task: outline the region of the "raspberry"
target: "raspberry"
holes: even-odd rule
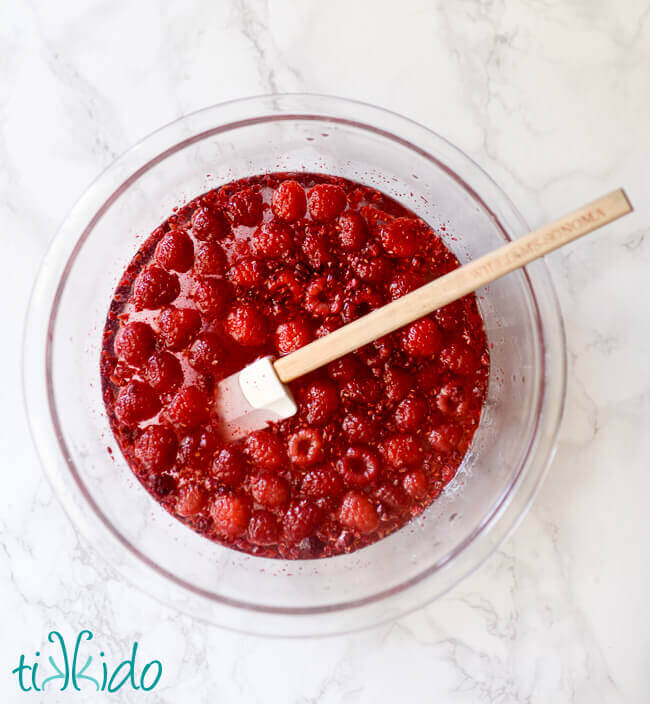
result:
[[[428,484],[426,476],[422,469],[414,469],[404,474],[402,481],[402,486],[407,494],[414,499],[421,499],[427,494]]]
[[[250,501],[245,497],[232,494],[223,494],[216,497],[210,511],[217,533],[227,538],[236,538],[242,535],[246,531],[250,516]]]
[[[304,308],[310,313],[315,316],[320,317],[338,313],[341,309],[341,297],[340,293],[331,293],[328,286],[329,282],[328,277],[324,276],[318,276],[309,283],[305,291],[305,299]]]
[[[183,308],[177,308],[172,306],[163,310],[157,320],[160,332],[160,336],[167,347],[174,351],[178,351],[184,348],[189,344],[201,327],[201,319],[199,314],[195,309]]]
[[[472,350],[464,344],[453,343],[441,350],[439,356],[439,360],[441,364],[453,373],[463,375],[468,375],[473,373],[477,365],[477,360]]]
[[[215,375],[222,377],[227,358],[225,351],[223,342],[217,334],[210,332],[204,332],[197,337],[192,344],[189,350],[188,359],[190,365],[198,371]]]
[[[442,424],[432,429],[427,438],[432,448],[436,451],[443,454],[450,453],[457,449],[462,439],[462,431],[460,427],[454,424]]]
[[[288,482],[283,478],[268,472],[264,472],[251,480],[250,491],[255,501],[265,507],[271,509],[276,509],[283,508],[288,503],[290,496],[290,488]]]
[[[464,324],[464,314],[463,307],[460,301],[455,301],[439,309],[433,314],[436,322],[443,330],[450,331],[456,330]]]
[[[303,283],[293,271],[284,269],[272,276],[267,285],[268,290],[271,295],[272,301],[282,309],[289,302],[296,302],[300,300],[303,292]]]
[[[288,222],[294,222],[305,215],[307,201],[305,192],[301,185],[295,181],[291,180],[286,180],[275,191],[272,198],[272,210],[277,217]]]
[[[400,258],[411,258],[416,252],[418,247],[417,228],[417,221],[410,218],[401,217],[384,224],[381,228],[379,234],[381,243],[386,253],[393,257]]]
[[[411,292],[424,285],[425,281],[424,277],[414,272],[408,271],[395,275],[389,285],[389,297],[393,300],[397,299]]]
[[[227,276],[235,285],[243,289],[248,290],[261,286],[264,281],[264,276],[265,270],[263,264],[257,260],[246,259],[233,266],[228,272]]]
[[[309,324],[303,319],[298,318],[281,324],[277,327],[275,334],[275,343],[278,353],[282,355],[295,351],[309,343],[312,339],[312,333]]]
[[[288,454],[291,461],[295,464],[301,467],[310,466],[317,462],[321,458],[323,448],[321,435],[319,431],[313,428],[304,428],[291,435],[288,442]]]
[[[365,494],[357,491],[350,491],[345,496],[339,509],[338,516],[340,523],[352,530],[362,534],[368,534],[373,532],[377,529],[379,522],[377,512],[373,504]]]
[[[182,488],[176,505],[176,510],[179,515],[186,517],[191,517],[201,512],[205,507],[207,503],[207,493],[203,488],[195,484],[188,484]]]
[[[191,429],[195,428],[207,420],[209,407],[210,403],[206,394],[196,386],[186,386],[179,391],[174,397],[166,409],[166,416],[174,426],[183,429]]]
[[[402,338],[402,348],[409,354],[415,357],[431,357],[439,351],[442,343],[441,335],[435,323],[429,318],[423,318],[411,324],[406,330]]]
[[[365,315],[384,304],[383,296],[369,287],[365,287],[353,292],[350,298],[343,304],[342,317],[344,322],[348,323]]]
[[[115,338],[114,346],[117,358],[132,366],[138,366],[144,363],[153,350],[155,341],[155,336],[153,331],[149,325],[143,322],[129,322],[119,330]]]
[[[286,456],[284,446],[278,437],[267,430],[258,430],[247,437],[245,445],[245,450],[250,460],[259,467],[264,469],[277,470],[283,467],[286,462]]]
[[[203,241],[218,240],[225,238],[229,233],[229,226],[222,212],[213,206],[204,205],[197,208],[192,215],[191,221],[192,231],[197,240]]]
[[[227,209],[228,214],[234,225],[240,225],[252,227],[258,224],[262,218],[263,202],[260,192],[252,188],[247,187],[232,195],[228,200]]]
[[[280,221],[269,221],[264,223],[257,229],[251,242],[252,251],[258,257],[269,260],[285,258],[294,248],[294,242],[292,233],[289,227]]]
[[[327,367],[327,372],[331,379],[340,382],[345,382],[350,380],[353,378],[359,373],[361,366],[358,360],[355,356],[349,354],[332,362]]]
[[[350,252],[354,252],[360,250],[366,242],[368,237],[367,227],[364,219],[358,212],[352,211],[343,214],[338,218],[337,225],[337,233],[339,245],[343,251]]]
[[[391,358],[393,354],[393,339],[389,336],[384,336],[372,342],[357,350],[357,355],[368,367],[378,369],[379,374],[386,364]]]
[[[330,380],[318,380],[311,383],[304,392],[303,401],[307,423],[311,425],[321,426],[326,424],[331,418],[337,409],[339,400],[338,393],[335,385]]]
[[[262,546],[273,545],[278,542],[279,534],[279,529],[276,518],[270,512],[263,510],[253,512],[248,525],[248,537],[251,543]]]
[[[442,386],[436,398],[436,405],[441,412],[446,415],[451,415],[462,416],[469,410],[470,402],[468,395],[464,387],[457,383],[449,382]]]
[[[315,534],[321,524],[322,518],[322,513],[320,509],[308,500],[304,499],[290,505],[283,519],[283,528],[286,538],[291,542],[295,543]]]
[[[352,443],[368,443],[374,440],[377,435],[377,430],[376,423],[367,416],[352,412],[344,417],[341,424],[342,429],[348,441]]]
[[[223,311],[229,302],[231,297],[228,284],[224,279],[204,278],[199,281],[194,288],[191,295],[198,310],[209,319],[214,319],[220,315]]]
[[[425,399],[420,396],[412,396],[405,399],[400,403],[395,411],[394,417],[396,425],[400,430],[408,432],[415,432],[420,429],[428,414],[428,405]]]
[[[398,468],[415,464],[420,461],[422,449],[418,440],[414,435],[406,434],[400,434],[387,438],[383,443],[383,452],[386,462],[393,467]]]
[[[329,240],[326,234],[319,232],[308,231],[305,235],[301,242],[301,248],[308,262],[313,269],[320,269],[332,259]]]
[[[426,363],[421,366],[417,373],[417,385],[420,390],[424,392],[429,392],[434,390],[439,384],[439,368],[437,364],[433,363]]]
[[[337,470],[349,486],[358,487],[366,486],[377,478],[381,468],[381,463],[377,455],[372,451],[367,448],[360,446],[350,446],[344,457],[338,460],[336,467]]]
[[[241,484],[246,474],[246,462],[240,451],[234,448],[224,448],[215,455],[212,465],[211,472],[214,478],[219,482],[227,486],[234,488]]]
[[[218,244],[211,242],[206,242],[199,245],[196,252],[194,267],[194,273],[200,276],[221,275],[224,273],[227,262],[226,256],[223,250]]]
[[[226,318],[225,324],[225,328],[229,335],[238,343],[243,346],[258,346],[265,343],[267,336],[267,329],[266,322],[253,304],[246,303],[233,308]]]
[[[192,241],[186,233],[178,230],[173,230],[163,235],[155,249],[154,257],[157,263],[165,269],[180,272],[186,272],[192,267],[194,256],[194,249]]]
[[[176,490],[177,486],[177,482],[174,477],[166,473],[155,474],[151,477],[150,482],[151,490],[155,496],[162,498],[166,497]]]
[[[398,368],[388,368],[384,373],[383,378],[385,393],[389,401],[394,403],[402,400],[409,392],[412,387],[413,383],[412,377],[406,372]]]
[[[409,499],[402,487],[387,483],[383,483],[375,490],[374,495],[380,503],[380,512],[385,513],[386,511],[381,509],[391,509],[400,512],[407,510],[409,506]]]
[[[345,191],[339,186],[331,184],[320,184],[313,187],[309,194],[309,201],[308,205],[310,214],[313,219],[318,222],[328,222],[332,221],[345,209],[347,202]]]
[[[180,283],[176,274],[168,272],[159,266],[152,264],[141,273],[134,284],[133,295],[133,300],[136,310],[148,309],[154,310],[171,303],[180,294]]]
[[[149,425],[140,435],[134,444],[134,452],[137,459],[145,471],[158,473],[170,469],[174,463],[178,446],[175,434],[168,426],[160,425]]]
[[[341,321],[334,318],[330,318],[326,320],[315,330],[314,335],[317,339],[325,336],[330,334],[341,326]]]
[[[120,391],[114,407],[115,414],[120,421],[126,425],[131,426],[152,417],[157,414],[160,409],[160,402],[158,397],[154,390],[146,383],[136,380],[132,380],[129,384]]]
[[[210,424],[202,430],[198,430],[191,432],[180,441],[177,457],[177,461],[180,467],[188,467],[205,471],[220,441],[217,431]]]
[[[351,262],[354,272],[363,280],[370,283],[382,283],[387,279],[390,274],[392,265],[386,258],[379,256],[374,257],[357,257]]]
[[[171,392],[177,389],[183,383],[183,374],[181,365],[178,359],[170,353],[165,351],[160,351],[152,355],[148,360],[144,369],[143,374],[145,381],[158,393],[163,394]]]
[[[373,378],[365,374],[354,378],[346,383],[342,390],[342,396],[344,400],[364,406],[372,405],[378,401],[381,395],[381,389],[379,383]]]
[[[316,468],[307,473],[303,479],[301,487],[301,493],[308,498],[315,500],[322,499],[331,499],[335,500],[341,496],[345,490],[342,478],[338,473],[327,468]]]

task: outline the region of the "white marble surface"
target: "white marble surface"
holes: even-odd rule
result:
[[[641,702],[650,701],[650,372],[650,308],[648,289],[650,266],[650,5],[647,0],[437,0],[380,1],[186,0],[133,2],[9,0],[0,4],[0,221],[2,225],[2,397],[0,520],[0,700],[24,701],[9,673],[20,652],[36,649],[52,627],[71,634],[89,625],[112,651],[138,638],[145,652],[155,652],[165,663],[164,682],[149,695],[124,691],[111,699],[122,702],[316,702],[320,704],[410,701],[462,703]],[[507,190],[532,226],[614,186],[627,186],[637,214],[548,259],[565,315],[570,353],[568,405],[557,456],[536,503],[515,534],[484,567],[439,602],[399,622],[361,634],[306,643],[268,640],[222,632],[174,613],[130,587],[75,533],[42,475],[23,418],[19,377],[21,328],[29,290],[48,239],[83,188],[112,158],[157,126],[209,103],[275,90],[335,93],[391,107],[435,129],[472,155]],[[78,693],[58,695],[52,690],[41,702],[82,701]]]

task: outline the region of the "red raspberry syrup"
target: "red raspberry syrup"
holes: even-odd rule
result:
[[[299,413],[232,443],[225,442],[212,403],[217,382],[263,355],[285,355],[460,265],[433,229],[400,204],[376,190],[348,180],[317,174],[274,173],[230,183],[204,194],[177,211],[150,235],[127,268],[112,299],[104,331],[101,367],[103,395],[112,430],[126,460],[145,488],[168,512],[206,538],[251,554],[284,559],[324,558],[362,548],[399,529],[424,510],[454,476],[476,431],[487,391],[489,360],[485,329],[473,294],[290,384]]]

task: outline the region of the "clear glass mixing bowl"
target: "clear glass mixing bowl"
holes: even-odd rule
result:
[[[116,448],[103,407],[99,379],[99,349],[108,304],[121,273],[144,238],[176,206],[221,183],[266,171],[315,171],[336,174],[377,187],[408,206],[435,227],[445,224],[445,238],[463,263],[525,232],[528,228],[507,197],[474,162],[435,133],[396,114],[356,102],[311,94],[256,97],[214,106],[182,118],[152,134],[119,158],[91,185],[72,210],[49,249],[35,286],[27,320],[24,353],[24,384],[31,430],[48,477],[73,521],[96,548],[138,586],[193,616],[233,629],[264,634],[309,635],[345,632],[394,618],[441,595],[481,563],[505,537],[527,509],[552,456],[565,396],[565,344],[558,304],[544,264],[540,261],[478,292],[491,349],[492,361],[488,400],[471,449],[453,483],[421,517],[391,536],[352,554],[321,560],[287,562],[249,556],[209,542],[172,518],[142,488]]]

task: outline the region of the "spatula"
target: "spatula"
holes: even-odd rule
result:
[[[286,384],[430,313],[570,242],[631,212],[632,207],[623,190],[618,189],[510,243],[495,250],[328,334],[281,358],[263,357],[220,382],[216,392],[216,411],[220,415],[226,435],[232,440],[297,413],[297,406]]]

